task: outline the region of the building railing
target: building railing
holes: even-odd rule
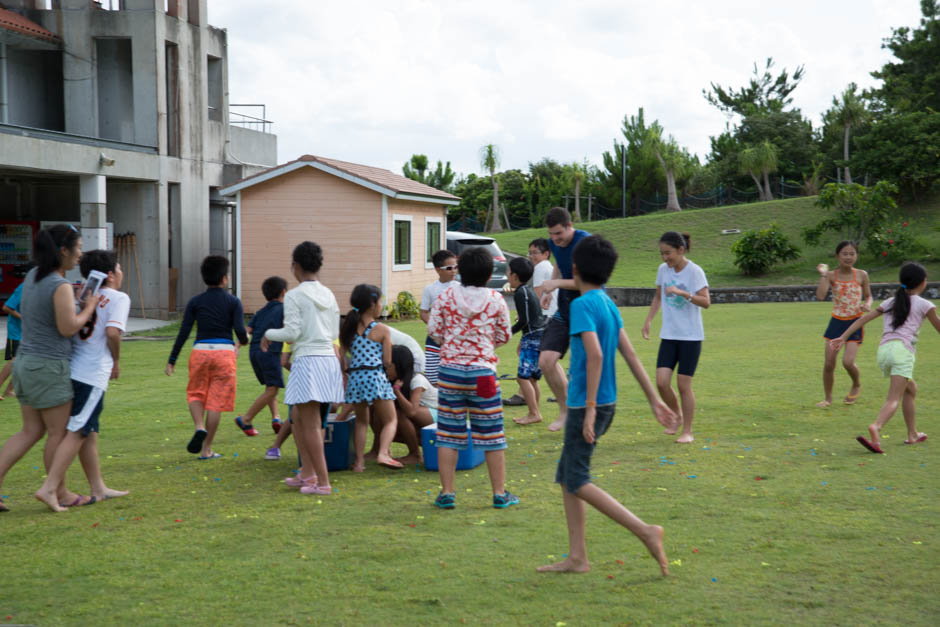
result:
[[[259,131],[265,133],[270,133],[273,122],[266,118],[266,105],[262,104],[229,104],[229,124]],[[235,108],[248,111],[249,112],[236,111]]]

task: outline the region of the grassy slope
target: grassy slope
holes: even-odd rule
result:
[[[652,286],[659,262],[657,242],[663,231],[674,230],[690,233],[692,240],[692,252],[688,257],[703,267],[713,287],[806,284],[816,283],[815,267],[819,262],[833,263],[833,247],[841,238],[834,234],[826,237],[818,247],[809,247],[802,241],[801,230],[822,220],[823,211],[814,205],[815,198],[800,198],[759,203],[670,213],[660,212],[643,216],[586,223],[582,227],[610,238],[622,256],[609,284],[628,287]],[[791,263],[779,266],[767,275],[754,278],[742,276],[734,265],[730,246],[740,235],[721,235],[720,230],[737,228],[742,231],[763,228],[776,221],[792,242],[802,249],[802,257]],[[940,197],[931,202],[905,208],[901,213],[912,218],[912,225],[932,250],[940,250]],[[524,254],[531,239],[547,236],[545,229],[530,229],[494,235],[501,247],[510,252]],[[857,266],[869,271],[874,281],[896,281],[897,266],[887,266],[864,255]],[[933,278],[940,277],[940,262],[935,254],[933,261],[927,263],[928,275]]]
[[[127,342],[122,351],[122,374],[108,392],[101,424],[103,473],[113,487],[131,489],[128,497],[53,516],[30,496],[43,479],[39,446],[10,471],[2,488],[12,512],[0,515],[0,535],[6,575],[0,594],[0,622],[42,624],[456,624],[857,624],[861,623],[936,624],[940,575],[935,563],[940,511],[933,465],[938,459],[936,420],[940,406],[940,337],[928,326],[922,330],[917,362],[919,427],[932,435],[926,444],[903,446],[903,420],[898,414],[885,429],[887,456],[868,455],[854,440],[882,404],[886,387],[874,364],[875,341],[865,342],[859,355],[864,387],[857,406],[816,410],[822,349],[819,333],[830,311],[827,303],[717,305],[706,311],[707,342],[695,383],[698,402],[695,445],[676,446],[657,427],[622,361],[618,360],[619,402],[613,427],[601,440],[593,462],[595,481],[646,520],[664,525],[673,576],[663,580],[637,540],[594,511],[587,514],[591,574],[575,576],[537,575],[534,568],[568,551],[560,494],[552,480],[562,438],[539,425],[523,428],[508,420],[507,486],[523,498],[521,506],[502,511],[491,509],[485,468],[458,473],[458,508],[439,512],[429,504],[439,485],[436,472],[389,471],[370,464],[365,474],[330,473],[335,495],[304,498],[279,482],[292,468],[293,444],[287,444],[281,463],[261,459],[272,438],[260,415],[261,437],[244,438],[226,413],[216,446],[226,457],[202,463],[182,450],[193,428],[185,407],[185,367],[170,379],[161,373],[171,342]],[[647,369],[654,363],[658,342],[636,340],[646,310],[622,309],[625,324]],[[244,350],[239,357],[239,409],[259,392]],[[19,429],[18,406],[0,402],[0,442]],[[500,348],[501,372],[515,371],[514,344]],[[410,321],[398,326],[419,338],[423,326]],[[77,466],[70,474],[72,487],[84,488]],[[836,391],[842,397],[848,382],[840,371]],[[522,408],[507,408],[507,417],[522,415]]]

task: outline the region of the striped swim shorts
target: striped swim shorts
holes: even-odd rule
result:
[[[488,450],[499,450],[507,448],[506,438],[504,433],[501,391],[494,371],[489,368],[451,364],[441,364],[439,369],[438,392],[438,409],[436,439],[436,446],[465,450],[472,438],[473,447]],[[469,430],[466,422],[469,415]]]

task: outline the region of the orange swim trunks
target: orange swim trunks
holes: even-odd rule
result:
[[[237,360],[237,356],[234,350],[219,349],[215,350],[198,349],[198,345],[192,350],[189,360],[189,379],[187,387],[187,404],[196,401],[203,403],[207,411],[229,412],[235,410]]]

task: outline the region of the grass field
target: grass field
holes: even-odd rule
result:
[[[814,268],[820,261],[834,265],[834,247],[842,238],[834,233],[824,237],[819,246],[809,247],[802,241],[801,230],[819,222],[826,213],[815,205],[815,197],[810,197],[669,213],[661,212],[640,216],[578,224],[580,228],[606,236],[615,244],[622,258],[610,280],[611,285],[621,287],[652,287],[655,281],[656,271],[661,261],[658,251],[658,239],[665,231],[674,230],[690,233],[693,246],[688,257],[704,268],[712,287],[759,285],[797,285],[814,284],[819,277]],[[768,274],[757,277],[744,277],[734,265],[730,246],[741,235],[720,235],[722,229],[739,229],[743,231],[764,228],[775,221],[791,241],[803,250],[800,259],[776,267]],[[912,205],[900,210],[900,214],[910,218],[921,242],[931,251],[940,250],[940,198],[917,205]],[[526,254],[529,241],[537,237],[547,237],[546,230],[542,228],[493,235],[504,250],[519,254]],[[869,271],[874,281],[897,281],[897,264],[885,265],[879,260],[864,255],[856,266]],[[930,277],[940,277],[940,258],[935,251],[932,259],[924,261]]]
[[[272,434],[246,439],[226,415],[215,447],[225,458],[201,463],[183,449],[193,429],[184,404],[185,368],[171,379],[161,374],[171,343],[150,340],[124,344],[121,377],[109,390],[102,419],[102,462],[109,485],[131,490],[130,496],[55,515],[30,496],[43,480],[39,449],[32,451],[7,475],[2,494],[13,511],[0,515],[4,575],[0,593],[0,622],[42,624],[525,624],[548,625],[633,624],[936,624],[940,608],[937,560],[940,495],[933,471],[940,455],[940,338],[928,324],[922,330],[917,363],[919,428],[932,436],[926,443],[906,447],[900,414],[885,429],[886,456],[871,455],[855,442],[882,403],[887,388],[873,361],[880,326],[873,325],[859,355],[864,385],[858,405],[819,410],[822,331],[830,309],[826,303],[716,305],[705,313],[707,338],[696,382],[698,401],[695,443],[682,447],[660,432],[623,363],[618,364],[620,403],[611,431],[601,439],[594,461],[595,480],[643,518],[664,526],[672,575],[664,580],[638,540],[595,512],[588,512],[588,547],[594,570],[586,575],[537,575],[534,567],[563,557],[568,544],[559,492],[552,479],[562,440],[539,425],[521,428],[507,419],[509,487],[523,502],[507,510],[492,510],[485,468],[458,473],[457,510],[440,512],[429,504],[439,487],[437,474],[413,469],[397,472],[370,465],[365,473],[333,472],[334,495],[303,497],[280,482],[293,468],[291,443],[281,463],[262,460]],[[657,342],[637,339],[646,309],[623,309],[624,323],[648,369],[653,367]],[[244,408],[260,390],[241,352],[238,407]],[[5,439],[19,428],[16,402],[0,402],[0,438]],[[515,372],[514,348],[502,347],[500,372]],[[400,327],[420,338],[420,323],[407,322]],[[79,470],[72,469],[70,486],[84,489]],[[847,390],[847,377],[837,377],[837,399]],[[523,408],[506,408],[508,417],[523,414]]]

